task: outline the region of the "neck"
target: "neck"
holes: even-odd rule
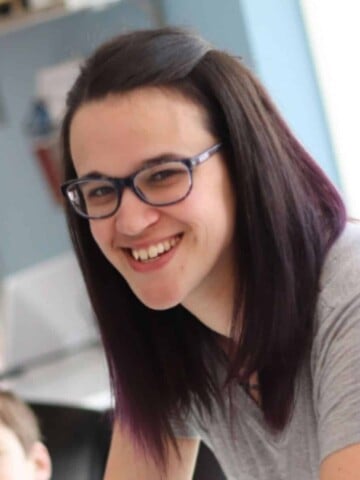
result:
[[[233,271],[223,272],[219,281],[213,281],[195,292],[183,302],[183,306],[188,310],[200,321],[212,330],[220,334],[225,337],[229,338],[230,336],[233,312],[234,294],[234,278]]]

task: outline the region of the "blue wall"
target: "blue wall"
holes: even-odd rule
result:
[[[150,12],[123,3],[97,12],[78,12],[66,17],[10,33],[0,35],[0,87],[7,119],[5,124],[0,125],[0,277],[9,274],[69,249],[70,245],[61,209],[53,203],[45,184],[42,174],[32,154],[28,140],[23,132],[23,126],[34,92],[36,71],[45,66],[49,66],[68,59],[86,55],[102,41],[126,28],[151,27]]]
[[[306,35],[302,16],[298,0],[240,0],[243,20],[247,27],[248,41],[250,45],[252,58],[257,74],[269,91],[287,121],[304,145],[335,183],[339,184],[339,179],[325,116]]]

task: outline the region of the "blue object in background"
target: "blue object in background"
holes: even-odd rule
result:
[[[35,99],[31,105],[29,117],[26,123],[26,132],[32,137],[41,137],[46,136],[52,133],[54,129],[54,126],[49,113],[48,108],[45,102],[41,99]]]

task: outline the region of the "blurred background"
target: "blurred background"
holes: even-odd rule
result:
[[[360,43],[359,32],[360,4],[355,0],[120,0],[109,2],[98,0],[0,0],[0,213],[1,341],[0,356],[2,381],[30,400],[66,403],[102,409],[111,404],[105,362],[75,259],[72,253],[58,193],[58,156],[56,141],[65,95],[79,68],[79,62],[104,40],[125,30],[173,24],[193,28],[217,46],[243,58],[265,85],[294,132],[344,195],[351,215],[360,217],[360,172],[358,119],[354,116],[360,111],[360,61],[356,48]]]

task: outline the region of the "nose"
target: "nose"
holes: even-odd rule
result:
[[[127,236],[135,236],[140,234],[150,226],[156,223],[160,216],[159,210],[145,203],[136,196],[135,193],[128,188],[125,188],[122,197],[120,206],[115,215],[115,224],[117,232]]]

